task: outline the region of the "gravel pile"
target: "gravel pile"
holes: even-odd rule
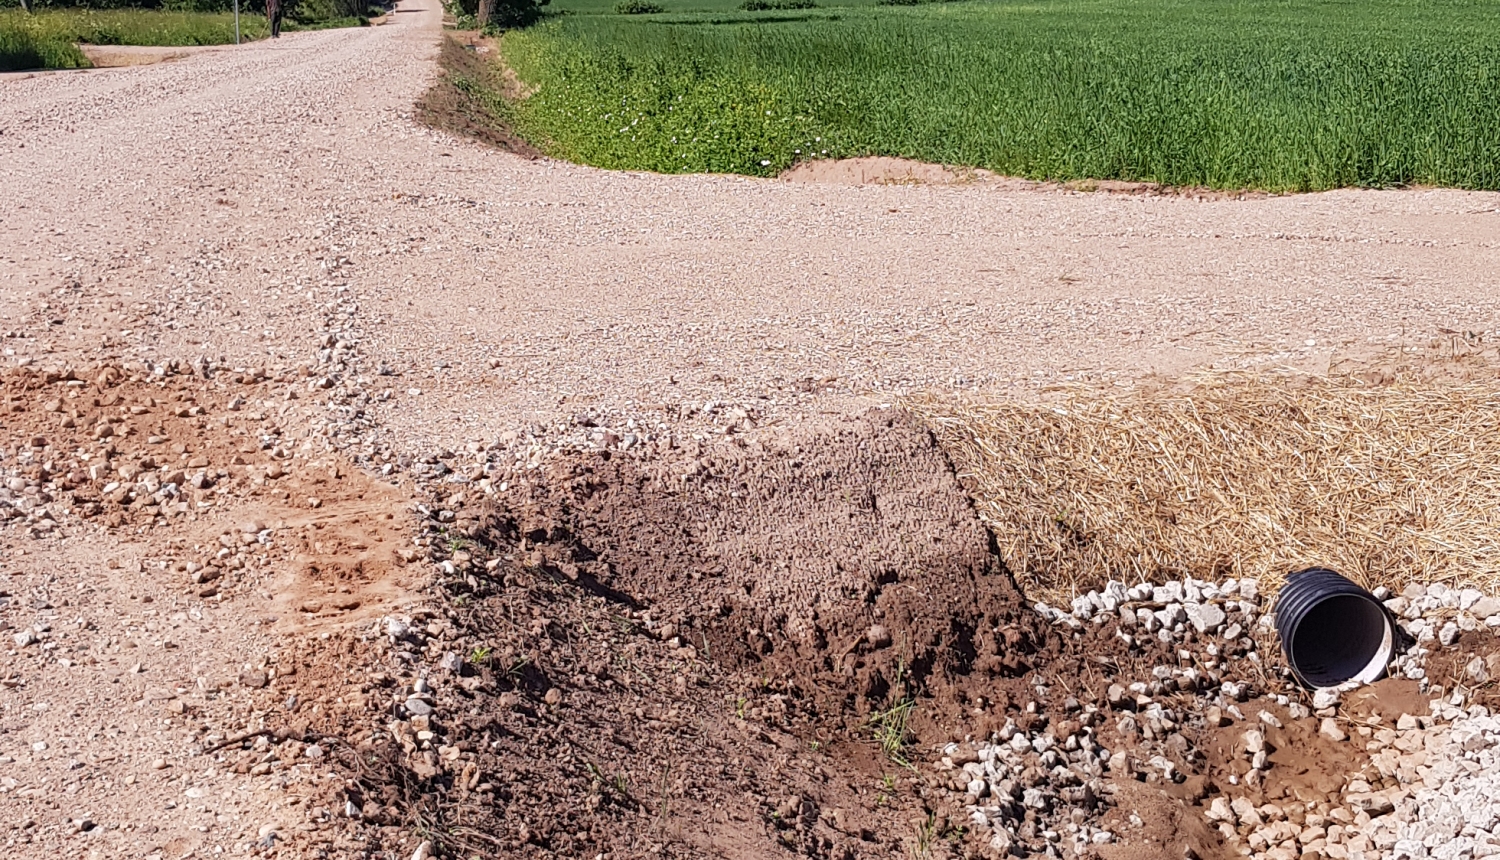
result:
[[[1500,854],[1500,785],[1495,766],[1500,722],[1470,696],[1500,674],[1500,656],[1490,632],[1500,626],[1500,602],[1473,589],[1413,585],[1397,597],[1377,589],[1408,637],[1390,675],[1427,697],[1389,720],[1357,704],[1361,693],[1353,685],[1311,692],[1297,687],[1282,664],[1269,603],[1254,581],[1204,582],[1190,579],[1160,584],[1111,584],[1074,599],[1068,611],[1037,603],[1035,611],[1070,632],[1078,648],[1118,671],[1106,686],[1062,693],[1038,681],[1022,715],[986,737],[947,744],[934,767],[939,785],[951,792],[988,848],[1004,856],[1086,856],[1115,841],[1138,841],[1141,818],[1115,800],[1125,783],[1178,787],[1230,852],[1260,860],[1303,858],[1476,858]],[[1462,669],[1458,678],[1428,676],[1435,655]],[[1324,776],[1324,789],[1303,777],[1308,770]]]

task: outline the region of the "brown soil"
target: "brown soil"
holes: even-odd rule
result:
[[[975,856],[988,849],[966,835],[968,821],[930,765],[945,742],[995,730],[1008,720],[1061,736],[1089,723],[1110,748],[1142,746],[1108,721],[1078,713],[1086,705],[1108,710],[1104,688],[1115,679],[1150,678],[1150,667],[1180,660],[1156,639],[1139,651],[1123,648],[1111,624],[1065,640],[1029,611],[932,436],[902,412],[874,412],[865,416],[752,434],[745,440],[640,457],[600,452],[572,456],[476,510],[439,495],[433,500],[433,555],[455,566],[437,593],[444,651],[469,658],[458,671],[438,672],[439,749],[462,750],[453,761],[411,744],[390,773],[360,789],[392,810],[409,807],[462,851],[498,850],[522,856],[663,855],[885,857],[921,846],[933,856]],[[1138,816],[1103,857],[1223,856],[1219,841],[1195,807],[1228,773],[1230,750],[1214,759],[1215,737],[1184,726],[1183,733],[1150,741],[1190,777],[1182,784],[1153,782],[1143,765],[1114,776],[1097,816]],[[892,708],[905,705],[911,717],[883,753],[875,731]],[[461,511],[445,526],[437,511]]]
[[[961,683],[1017,676],[1031,669],[1047,637],[990,545],[990,538],[929,433],[903,412],[873,412],[863,418],[762,433],[744,447],[725,445],[646,465],[622,457],[562,461],[546,479],[509,503],[496,528],[530,546],[531,562],[598,588],[626,605],[649,605],[657,623],[674,626],[678,636],[715,655],[721,664],[794,685],[805,711],[860,717],[905,686],[935,697],[933,720],[949,719],[963,711]]]
[[[847,185],[960,185],[978,182],[993,182],[1002,178],[990,171],[934,164],[909,159],[883,156],[869,156],[843,159],[821,159],[802,161],[780,174],[780,180],[796,183],[817,183]]]
[[[185,46],[173,47],[92,45],[80,44],[79,48],[94,68],[108,68],[147,65],[181,59],[190,55],[207,51],[225,50],[227,46]]]
[[[274,583],[275,604],[290,624],[333,617],[349,623],[377,616],[410,600],[415,580],[403,575],[398,544],[408,525],[402,511],[405,495],[335,456],[293,460],[293,436],[282,437],[273,390],[284,408],[287,378],[269,378],[262,369],[224,375],[213,383],[191,374],[152,379],[112,365],[89,371],[17,371],[0,376],[0,433],[34,450],[58,453],[30,468],[30,476],[53,486],[36,497],[110,529],[211,538],[231,506],[237,523],[257,522],[289,538],[290,564]],[[168,502],[131,492],[135,479],[152,474],[181,489]],[[221,579],[206,580],[197,597],[229,596],[239,590],[232,570]],[[38,537],[69,528],[44,523],[31,529]],[[20,515],[16,508],[0,508],[0,517]]]
[[[659,856],[972,857],[988,853],[937,761],[946,742],[986,736],[1009,721],[1060,739],[1084,729],[1125,759],[1078,810],[1118,838],[1088,850],[1105,859],[1232,856],[1202,814],[1217,793],[1311,810],[1329,805],[1353,773],[1379,784],[1359,743],[1334,743],[1275,700],[1276,676],[1233,669],[1248,685],[1238,718],[1209,724],[1196,686],[1153,681],[1153,668],[1195,669],[1208,689],[1227,676],[1201,656],[1209,640],[1123,642],[1112,621],[1073,632],[1045,625],[1030,611],[933,436],[905,412],[886,410],[753,431],[727,440],[634,452],[563,452],[542,470],[513,472],[494,498],[437,483],[419,492],[420,540],[412,545],[411,494],[334,458],[303,453],[282,408],[298,380],[261,370],[156,376],[108,366],[87,372],[21,370],[0,378],[0,425],[9,452],[42,452],[36,501],[78,514],[28,526],[39,545],[94,527],[141,542],[135,553],[176,558],[156,585],[236,613],[280,640],[264,662],[246,662],[238,696],[177,699],[228,780],[269,771],[315,826],[282,834],[302,857],[390,849],[409,857],[423,834],[440,834],[440,850],[542,857]],[[1349,698],[1349,730],[1426,712],[1414,682],[1387,680]],[[275,535],[268,563],[236,567],[201,549],[250,521]],[[1154,732],[1134,701],[1112,707],[1105,688],[1140,681],[1177,724]],[[183,485],[172,505],[104,489],[145,469]],[[1494,637],[1478,636],[1428,658],[1433,679],[1455,677]],[[1273,768],[1251,780],[1242,738],[1251,725],[1265,729]],[[431,719],[393,722],[420,678],[437,690]],[[298,761],[315,744],[339,778],[299,781]],[[334,826],[322,812],[351,805],[358,819]],[[410,615],[411,632],[387,636],[386,617]],[[1245,641],[1223,644],[1229,665],[1244,665]],[[1169,759],[1179,776],[1163,780],[1154,757]],[[179,563],[226,564],[209,577]]]
[[[437,81],[418,102],[417,115],[422,122],[434,128],[478,140],[492,147],[530,158],[540,157],[540,151],[512,130],[505,114],[505,101],[524,98],[529,94],[514,73],[494,59],[495,41],[474,33],[450,33],[442,40],[440,58],[441,73]]]
[[[1123,195],[1185,197],[1204,200],[1266,198],[1274,195],[1259,191],[1228,191],[1196,187],[1168,186],[1155,183],[1112,180],[1039,181],[1005,176],[980,168],[936,164],[889,156],[864,156],[844,159],[816,159],[799,162],[779,175],[783,182],[861,186],[876,185],[910,185],[939,186],[980,184],[988,188],[1012,192],[1043,191],[1100,192]]]
[[[1425,659],[1425,670],[1434,690],[1417,705],[1420,710],[1408,710],[1412,715],[1424,713],[1428,701],[1455,690],[1463,690],[1467,703],[1483,705],[1493,711],[1500,710],[1500,639],[1489,630],[1464,632],[1453,648],[1435,648]],[[1478,683],[1466,669],[1476,657],[1485,664],[1484,681]]]

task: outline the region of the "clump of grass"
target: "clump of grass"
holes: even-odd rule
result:
[[[1500,49],[1500,7],[1483,0],[1427,4],[1406,0],[1367,2],[1248,0],[1231,4],[1186,4],[1172,0],[1087,4],[1046,1],[924,4],[913,9],[850,6],[796,20],[725,20],[720,13],[676,14],[668,21],[585,14],[564,15],[506,39],[505,59],[539,93],[519,111],[522,130],[560,157],[611,168],[774,175],[807,156],[893,155],[1041,179],[1113,179],[1229,189],[1311,190],[1351,186],[1437,185],[1500,189]]]
[[[909,723],[916,702],[907,689],[908,675],[906,659],[903,655],[898,660],[886,708],[871,713],[865,726],[883,753],[894,763],[902,767],[914,769],[906,756],[906,750],[912,739]]]
[[[744,0],[739,7],[743,11],[768,11],[773,10],[778,11],[797,10],[819,8],[819,4],[813,0]]]
[[[912,767],[905,752],[911,741],[911,735],[908,723],[915,705],[915,701],[908,697],[902,697],[883,710],[872,713],[867,721],[866,726],[883,753],[895,764],[908,768]]]
[[[87,60],[71,40],[43,32],[26,24],[19,14],[0,11],[0,71],[17,71],[48,68],[83,68],[89,65]]]
[[[644,0],[621,0],[613,6],[616,13],[622,15],[630,15],[653,14],[664,12],[665,8],[661,4]]]

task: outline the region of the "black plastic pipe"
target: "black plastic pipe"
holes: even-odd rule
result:
[[[1373,594],[1336,572],[1322,568],[1310,568],[1290,575],[1279,593],[1275,611],[1276,626],[1287,662],[1298,681],[1309,688],[1335,687],[1352,679],[1367,684],[1383,676],[1396,647],[1395,625],[1388,610]]]

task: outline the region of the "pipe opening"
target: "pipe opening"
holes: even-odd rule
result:
[[[1378,604],[1359,595],[1344,594],[1327,597],[1312,606],[1299,621],[1289,651],[1289,658],[1303,679],[1313,687],[1333,687],[1350,680],[1367,683],[1377,680],[1383,673],[1393,650],[1393,635],[1388,617]]]

